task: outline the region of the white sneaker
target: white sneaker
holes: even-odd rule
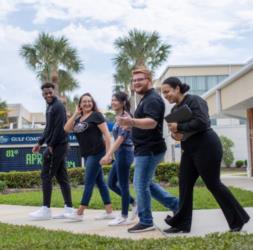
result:
[[[33,212],[29,214],[31,218],[32,217],[33,219],[40,220],[47,220],[52,219],[51,213],[51,209],[45,206],[42,206],[42,207],[34,212]]]
[[[116,218],[108,223],[109,226],[118,226],[125,225],[129,225],[133,223],[133,221],[132,221],[127,218],[120,216]]]
[[[105,212],[95,217],[96,220],[102,220],[111,219],[115,219],[116,216],[115,216],[113,212],[109,213]]]
[[[131,207],[131,213],[129,217],[129,220],[133,221],[133,219],[134,221],[138,214],[138,209],[137,204],[133,205]]]
[[[72,213],[68,213],[64,214],[64,217],[68,219],[70,219],[76,221],[82,221],[83,219],[83,215],[78,215],[76,210],[75,209]]]
[[[63,219],[65,218],[64,214],[70,214],[74,212],[75,211],[74,208],[70,207],[67,207],[65,204],[64,207],[63,212],[52,216],[53,219]]]

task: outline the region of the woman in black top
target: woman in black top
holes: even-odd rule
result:
[[[74,131],[80,147],[81,156],[85,158],[85,188],[79,209],[71,214],[66,214],[65,217],[75,220],[82,220],[84,211],[88,206],[93,190],[95,184],[97,185],[105,206],[106,212],[96,219],[113,219],[115,218],[112,212],[111,202],[108,188],[104,181],[102,168],[99,162],[101,159],[110,148],[110,135],[103,115],[98,111],[96,103],[89,93],[85,93],[80,97],[79,104],[74,114],[67,122],[64,128],[66,132]]]
[[[181,141],[182,153],[180,165],[179,184],[179,191],[180,195],[179,202],[179,209],[173,217],[168,216],[164,221],[172,227],[164,231],[167,233],[189,232],[191,228],[192,216],[192,210],[193,188],[198,177],[201,176],[207,187],[213,195],[220,206],[225,216],[231,231],[240,231],[245,223],[249,221],[250,217],[234,197],[226,186],[221,183],[220,176],[220,168],[222,157],[222,147],[219,138],[216,134],[210,127],[210,123],[207,103],[201,97],[193,95],[185,94],[190,88],[187,84],[182,84],[178,78],[174,77],[170,77],[163,82],[162,91],[164,96],[169,102],[177,104],[173,108],[171,112],[174,112],[184,104],[188,105],[192,112],[191,118],[187,121],[175,123],[169,123],[168,126],[174,139]]]

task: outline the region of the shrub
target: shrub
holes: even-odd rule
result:
[[[9,188],[30,188],[37,187],[41,185],[40,171],[14,171],[10,172],[4,172],[0,173],[0,180],[4,181]],[[83,184],[84,169],[79,167],[80,168],[72,168],[68,169],[68,172],[70,180],[74,185],[78,185]],[[55,177],[53,180],[53,184],[57,183]]]
[[[40,171],[24,171],[22,172],[14,171],[12,172],[0,172],[0,181],[4,181],[9,188],[30,188],[37,187],[41,185]],[[171,178],[178,175],[178,163],[160,163],[157,168],[155,177],[158,182],[169,182]],[[70,179],[71,184],[74,186],[85,184],[84,183],[85,168],[78,167],[76,168],[68,168],[68,172]],[[103,172],[107,177],[111,168],[111,165],[103,166]],[[130,181],[133,182],[134,168],[133,164],[130,169]],[[53,183],[55,184],[57,183],[54,178]]]
[[[179,183],[179,178],[176,176],[174,176],[170,178],[169,183],[171,186],[177,186]]]
[[[179,167],[178,163],[168,163],[162,162],[164,163],[160,163],[157,168],[156,171],[155,175],[157,180],[160,182],[169,182],[172,177],[177,176],[178,176],[178,173]]]
[[[237,160],[236,163],[235,163],[237,168],[239,168],[243,166],[244,165],[244,161],[242,160]]]
[[[68,172],[71,184],[74,186],[75,186],[79,185],[84,184],[84,178],[85,172],[85,168],[77,167],[78,168],[74,168],[68,169]]]
[[[234,144],[232,140],[224,136],[220,136],[220,138],[223,150],[223,159],[222,159],[226,167],[230,167],[234,160],[234,156],[232,150],[232,146],[233,148]]]
[[[0,181],[0,192],[6,191],[5,190],[7,187],[6,183],[4,181]]]
[[[27,171],[23,172],[14,171],[10,172],[0,173],[0,180],[5,182],[8,188],[29,188],[39,186],[41,182],[40,177],[40,171]]]

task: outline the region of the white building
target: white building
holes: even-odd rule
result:
[[[7,105],[8,113],[8,119],[10,124],[10,128],[13,129],[19,129],[38,128],[43,128],[45,124],[45,115],[42,113],[34,113],[30,112],[25,108],[24,108],[22,104],[9,104]]]
[[[239,71],[245,64],[223,64],[221,65],[170,65],[154,83],[155,88],[159,91],[162,83],[165,79],[172,76],[180,78],[183,83],[187,83],[191,88],[189,93],[198,95],[202,95],[206,93],[211,89],[215,88],[221,82]],[[244,160],[248,159],[247,147],[246,124],[246,119],[242,117],[239,118],[241,119],[222,116],[222,117],[213,115],[211,119],[212,128],[216,131],[218,135],[223,135],[231,139],[234,143],[233,153],[234,153],[235,160]],[[170,136],[167,128],[164,128],[165,137],[168,148],[166,156],[166,160],[171,161],[175,160],[179,162],[180,156],[180,147]],[[172,106],[166,101],[166,111],[168,114]]]

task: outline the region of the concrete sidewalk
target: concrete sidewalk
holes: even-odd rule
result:
[[[108,221],[104,220],[100,221],[93,219],[104,210],[86,210],[83,222],[75,222],[65,219],[60,220],[55,219],[44,221],[33,221],[27,214],[39,208],[37,207],[6,205],[0,205],[0,222],[17,225],[29,225],[52,230],[59,230],[68,231],[73,233],[94,234],[102,236],[106,236],[122,238],[127,238],[136,240],[146,238],[162,238],[166,237],[159,231],[169,227],[165,224],[164,219],[168,213],[166,212],[154,212],[153,214],[155,223],[158,229],[149,232],[134,234],[130,234],[127,232],[127,228],[132,226],[123,226],[111,227],[107,226]],[[227,223],[220,209],[211,209],[209,210],[194,210],[193,217],[193,221],[191,233],[187,234],[178,234],[170,235],[167,237],[180,236],[203,236],[209,233],[218,232],[225,232],[229,230]],[[253,233],[253,219],[251,219],[244,227],[242,231],[249,233]],[[253,208],[245,208],[252,218],[253,218]],[[59,208],[52,208],[54,214],[62,210]],[[115,213],[119,214],[119,210]]]
[[[221,176],[221,179],[223,183],[227,186],[232,186],[243,189],[250,191],[253,191],[253,177],[249,177],[243,176],[245,177],[235,176],[229,176],[223,175],[225,176]]]

